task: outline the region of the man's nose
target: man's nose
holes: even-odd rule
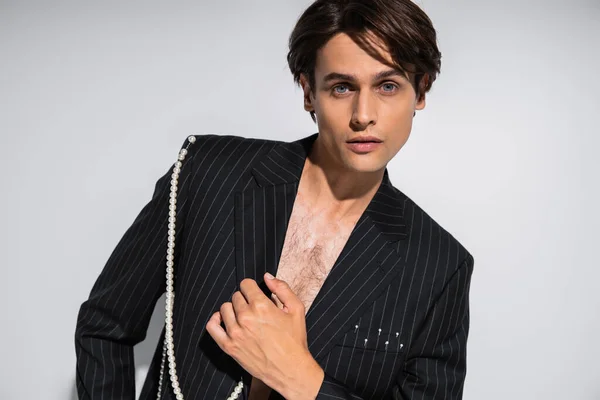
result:
[[[370,125],[374,125],[376,122],[376,100],[370,92],[366,91],[359,91],[355,97],[353,105],[353,111],[351,121],[351,126],[354,131],[363,131]]]

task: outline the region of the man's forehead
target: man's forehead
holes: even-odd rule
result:
[[[376,41],[369,37],[369,42],[372,46],[370,50],[365,50],[355,42],[347,35],[342,33],[333,37],[318,51],[316,60],[315,71],[315,75],[323,79],[334,74],[351,75],[357,78],[363,79],[372,78],[380,74],[394,70],[402,76],[406,77],[407,75],[404,70],[395,64],[391,55],[383,45],[381,41]],[[374,54],[369,54],[369,51],[376,51],[379,57],[386,61],[387,64],[376,58]]]

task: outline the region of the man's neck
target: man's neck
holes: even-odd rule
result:
[[[362,172],[350,171],[341,167],[326,153],[317,139],[313,145],[304,165],[299,190],[299,194],[305,202],[309,203],[311,208],[318,210],[324,210],[335,219],[347,218],[357,220],[366,208],[376,192],[383,178],[384,170],[373,172]]]

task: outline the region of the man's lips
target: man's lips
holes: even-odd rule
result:
[[[376,137],[372,136],[361,136],[363,137],[358,137],[348,140],[347,143],[361,143],[365,142],[380,143],[382,142],[382,140]]]
[[[356,138],[349,141],[347,143],[348,148],[353,152],[357,154],[366,154],[376,150],[379,148],[382,142],[380,139],[372,137],[367,138],[366,136],[361,138]]]

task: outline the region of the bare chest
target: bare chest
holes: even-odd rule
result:
[[[277,278],[284,280],[303,303],[306,311],[308,311],[348,239],[352,229],[352,225],[337,223],[313,213],[301,204],[295,204],[290,219],[277,272]]]

